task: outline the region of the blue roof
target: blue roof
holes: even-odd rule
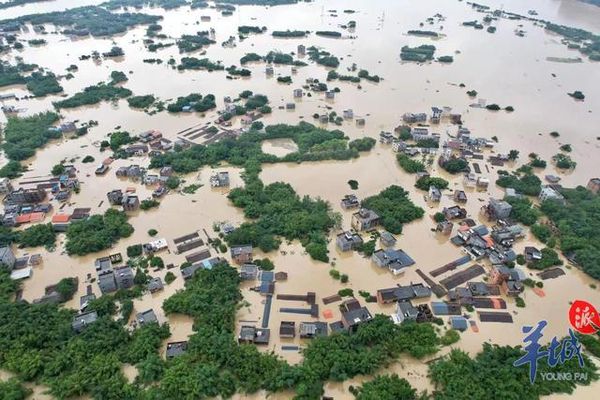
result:
[[[467,329],[468,325],[466,318],[462,317],[450,317],[450,320],[452,328],[461,331],[463,331]]]
[[[270,271],[262,271],[261,276],[261,282],[270,282],[274,281],[274,272]]]
[[[485,236],[485,235],[489,234],[489,229],[484,225],[480,225],[473,228],[472,228],[474,232],[481,236]]]

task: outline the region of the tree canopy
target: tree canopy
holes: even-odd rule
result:
[[[376,212],[381,218],[381,222],[385,229],[391,233],[398,234],[402,232],[402,224],[407,223],[420,218],[424,215],[424,210],[412,203],[408,196],[408,192],[396,185],[392,185],[385,189],[377,195],[366,198],[362,202],[362,207],[370,209]]]
[[[83,255],[103,250],[108,248],[121,238],[129,237],[133,233],[134,229],[127,221],[127,217],[125,213],[114,209],[109,209],[102,215],[94,215],[84,220],[71,223],[67,230],[67,239],[65,247],[69,255]]]

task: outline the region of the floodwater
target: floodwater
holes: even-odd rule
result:
[[[461,22],[483,18],[464,2],[402,1],[336,1],[307,2],[287,7],[239,7],[232,17],[223,17],[215,9],[190,10],[187,6],[176,10],[144,9],[148,13],[164,15],[163,32],[172,38],[215,27],[216,44],[206,48],[206,55],[188,54],[239,66],[239,58],[250,51],[263,55],[272,50],[294,53],[299,44],[320,46],[341,58],[340,74],[354,64],[384,78],[380,83],[329,82],[342,90],[331,101],[321,93],[295,100],[291,93],[309,78],[325,79],[328,69],[311,63],[293,73],[289,66],[276,66],[273,77],[266,76],[264,62],[244,66],[252,71],[252,78],[226,79],[226,72],[176,71],[167,65],[166,60],[181,57],[175,45],[152,54],[143,47],[145,27],[137,27],[118,37],[71,39],[59,34],[44,35],[49,45],[14,51],[2,57],[12,61],[18,56],[63,76],[71,63],[80,66],[73,79],[60,81],[68,96],[100,81],[107,81],[112,70],[126,71],[130,80],[123,85],[138,95],[153,94],[165,101],[194,92],[216,94],[218,109],[224,108],[224,96],[236,97],[244,89],[268,95],[274,113],[263,118],[263,123],[296,123],[302,120],[313,121],[312,114],[353,109],[355,117],[366,118],[366,125],[358,128],[351,119],[329,129],[341,129],[349,138],[374,137],[399,125],[404,112],[428,112],[431,106],[446,106],[459,113],[474,136],[500,139],[494,151],[504,153],[516,147],[523,162],[530,151],[549,161],[563,143],[571,143],[577,168],[568,174],[550,166],[538,175],[557,174],[566,186],[583,185],[597,174],[599,149],[600,71],[596,62],[569,64],[546,61],[546,57],[576,57],[580,54],[559,43],[562,38],[548,34],[528,21],[498,20],[495,35],[461,26]],[[379,144],[369,153],[350,161],[264,165],[261,179],[266,183],[288,181],[299,194],[325,198],[342,217],[342,229],[349,229],[351,212],[342,210],[339,203],[344,194],[355,193],[361,200],[395,183],[410,191],[410,198],[427,211],[423,219],[406,225],[396,244],[417,262],[402,276],[395,277],[356,253],[340,253],[335,247],[333,231],[329,245],[331,265],[310,260],[299,243],[284,243],[278,251],[266,255],[274,261],[277,271],[288,272],[288,280],[276,283],[276,293],[299,294],[315,291],[321,309],[319,319],[331,322],[341,318],[336,303],[324,306],[320,300],[344,287],[375,293],[377,289],[421,281],[414,269],[430,271],[463,255],[444,235],[433,232],[432,214],[453,203],[449,189],[439,204],[426,203],[424,193],[414,188],[414,177],[399,170],[391,146]],[[239,169],[222,165],[185,176],[186,184],[202,185],[195,194],[170,193],[156,210],[132,212],[130,222],[136,230],[132,237],[120,241],[111,249],[84,257],[68,257],[64,252],[62,234],[53,253],[42,249],[17,250],[18,255],[41,253],[44,261],[24,284],[23,297],[29,301],[44,295],[44,288],[67,276],[79,277],[79,292],[65,305],[76,309],[88,283],[96,294],[100,294],[96,283],[86,282],[88,274],[95,278],[94,259],[117,252],[124,253],[127,246],[152,240],[146,232],[152,228],[173,247],[172,238],[196,231],[214,236],[213,223],[228,221],[238,225],[244,220],[243,213],[228,202],[226,189],[211,189],[208,177],[217,170],[230,171],[231,187],[243,185]],[[93,170],[108,154],[100,152],[98,143],[117,127],[135,134],[155,128],[174,141],[186,128],[203,126],[216,118],[216,111],[175,115],[164,112],[151,115],[132,109],[123,101],[60,111],[65,120],[99,121],[86,137],[53,141],[26,162],[30,170],[17,182],[48,175],[53,165],[64,160],[77,166],[82,192],[74,195],[64,210],[89,206],[95,214],[108,209],[107,191],[132,187],[141,198],[148,198],[154,188],[115,177],[117,167],[132,164],[148,165],[148,157],[114,161],[107,175],[96,178]],[[544,282],[544,299],[527,289],[523,296],[528,307],[522,309],[508,301],[515,324],[479,324],[479,334],[467,330],[456,345],[474,355],[485,341],[515,345],[521,344],[521,326],[547,318],[546,339],[567,334],[569,301],[579,298],[600,304],[600,292],[590,287],[592,280],[573,268],[565,276]],[[541,18],[600,32],[600,8],[574,1],[538,0],[525,3],[514,0],[502,2],[505,10],[523,13],[535,8]],[[160,304],[184,285],[180,273],[175,268],[177,279],[158,294],[146,294],[134,303],[134,314],[152,308],[161,322],[170,322],[173,341],[184,340],[193,332],[192,319],[181,315],[165,316]],[[266,350],[273,350],[293,364],[302,361],[299,352],[281,350],[282,345],[306,346],[299,338],[282,341],[277,336],[281,320],[301,322],[312,318],[278,312],[280,307],[306,307],[303,303],[273,299],[270,322],[271,342]],[[342,30],[344,38],[332,39],[312,35],[302,39],[274,39],[267,33],[236,41],[236,47],[221,47],[220,43],[237,34],[237,25],[267,26],[269,30]],[[463,188],[462,177],[447,175],[433,164],[432,173],[450,180],[450,189],[464,189],[469,197],[466,207],[471,218],[483,223],[479,210],[490,197],[502,197],[503,191],[492,184],[486,193]],[[399,52],[403,45],[435,44],[436,56],[454,55],[452,65],[400,63]],[[404,358],[387,369],[407,378],[419,390],[432,390],[425,363]],[[244,283],[241,290],[249,305],[239,310],[238,326],[249,320],[261,324],[264,299]],[[79,5],[99,3],[95,1],[68,2],[57,0],[0,11],[0,19],[28,13],[59,10],[74,3]],[[60,95],[36,99],[3,101],[22,110],[21,116],[49,110]],[[473,88],[489,103],[514,106],[514,113],[492,112],[468,106],[476,101],[464,93]],[[352,398],[347,389],[369,377],[360,377],[342,384],[326,384],[326,393],[340,399]],[[293,143],[282,139],[265,142],[262,151],[282,157],[295,149]],[[126,56],[115,59],[79,61],[81,55],[107,51],[115,44],[123,48]],[[419,23],[446,36],[436,41],[405,35],[409,29],[419,29]],[[166,264],[180,265],[186,257],[165,251],[160,254]],[[576,398],[593,398],[599,384],[576,390]],[[332,267],[350,276],[345,286],[328,275]],[[394,306],[367,305],[372,313],[393,314]],[[586,94],[585,102],[576,102],[565,93],[580,89]],[[0,89],[0,93],[29,94],[22,85]],[[530,244],[542,247],[531,236],[515,244],[517,252]],[[446,133],[454,134],[456,128],[443,123],[434,129],[445,138]],[[446,18],[430,26],[424,21],[438,12]],[[290,75],[294,81],[290,86],[276,82],[276,77]],[[353,19],[358,23],[352,32],[338,27]],[[481,174],[495,181],[496,169],[484,170]],[[296,104],[295,112],[278,109],[291,101]],[[142,63],[145,58],[161,58],[161,65]],[[356,179],[360,187],[352,192],[346,181]],[[80,160],[90,154],[97,161],[86,165]],[[517,28],[527,31],[524,39],[513,34]],[[324,310],[331,310],[334,316],[329,321],[322,316]],[[124,370],[131,380],[136,374],[129,365]],[[556,140],[547,135],[551,131],[561,132]],[[150,273],[165,278],[166,269]],[[211,22],[198,22],[203,15],[211,16]],[[31,29],[21,39],[36,37]],[[355,14],[343,14],[342,9],[355,9]],[[272,398],[287,398],[290,394],[278,394]],[[494,7],[501,7],[501,2],[489,2]],[[233,127],[241,126],[236,118]]]
[[[298,150],[298,146],[296,144],[292,139],[271,139],[263,141],[262,146],[262,151],[265,153],[274,155],[280,157],[296,152]]]

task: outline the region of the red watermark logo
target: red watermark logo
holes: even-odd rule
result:
[[[580,300],[575,300],[571,306],[569,312],[569,320],[572,327],[578,332],[582,334],[594,334],[600,330],[600,315],[593,305],[586,301]]]

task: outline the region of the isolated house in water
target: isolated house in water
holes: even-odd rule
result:
[[[225,171],[220,171],[222,172],[218,172],[210,177],[210,181],[211,187],[228,187],[230,184],[229,176],[229,172]]]
[[[317,321],[315,322],[300,322],[300,337],[303,338],[310,339],[315,338],[321,336],[328,336],[328,324],[325,322],[321,322]]]
[[[244,245],[242,246],[233,246],[230,250],[231,256],[234,261],[239,264],[247,263],[251,261],[252,259],[253,247],[250,245]]]
[[[150,309],[143,312],[136,314],[136,319],[137,323],[141,326],[145,324],[154,323],[158,323],[158,319],[157,319],[156,315],[152,309]]]
[[[353,228],[357,231],[362,231],[369,230],[377,226],[380,222],[380,218],[378,214],[371,210],[363,208],[357,212],[352,215],[351,224]]]
[[[337,235],[336,240],[336,245],[340,251],[349,251],[358,249],[363,243],[362,237],[355,232],[351,231],[347,231],[341,233]]]
[[[372,261],[378,266],[382,268],[387,268],[395,275],[403,273],[403,269],[414,264],[414,260],[404,252],[402,250],[390,249],[385,250],[381,249],[374,252],[372,256]]]
[[[508,202],[491,198],[489,202],[487,209],[487,215],[491,220],[504,219],[508,218],[512,210],[512,206]]]
[[[369,310],[365,307],[360,305],[356,299],[352,299],[344,301],[340,307],[342,311],[342,317],[341,322],[345,329],[351,332],[355,331],[360,324],[368,322],[372,320],[373,318]]]
[[[380,240],[381,244],[385,247],[392,247],[396,244],[397,240],[396,239],[391,233],[387,231],[383,231],[380,236]]]

